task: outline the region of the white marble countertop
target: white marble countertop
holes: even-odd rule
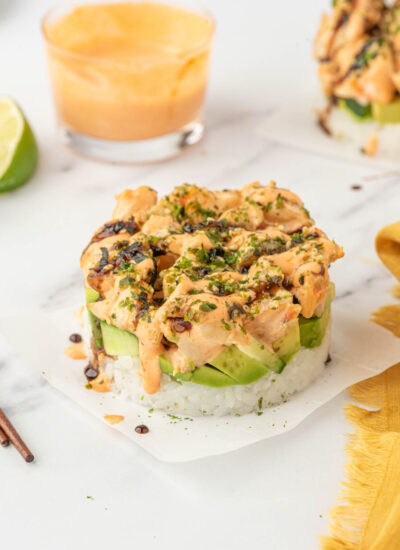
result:
[[[215,188],[234,187],[255,179],[272,180],[299,193],[319,225],[345,247],[347,257],[332,269],[340,303],[365,314],[376,305],[391,302],[389,291],[395,282],[377,261],[372,239],[382,225],[399,220],[400,189],[399,175],[317,156],[272,144],[257,132],[258,124],[295,87],[314,80],[314,67],[310,59],[310,44],[319,14],[328,2],[316,0],[290,4],[272,1],[206,0],[218,21],[207,113],[208,134],[201,145],[176,160],[150,166],[120,167],[99,164],[77,157],[58,143],[39,27],[40,17],[50,4],[49,0],[0,0],[0,49],[1,91],[15,97],[26,111],[39,140],[42,157],[34,180],[17,192],[0,197],[0,247],[1,252],[0,299],[2,316],[63,307],[81,301],[80,252],[94,229],[110,216],[114,194],[127,186],[150,185],[163,193],[184,180]],[[127,548],[197,549],[260,546],[269,550],[317,550],[319,533],[327,531],[327,513],[337,494],[344,461],[344,434],[350,429],[341,415],[346,396],[339,396],[289,433],[231,454],[178,465],[160,463],[58,393],[17,359],[16,354],[0,341],[0,401],[36,454],[36,462],[27,466],[12,449],[0,450],[0,519],[2,548],[15,550],[26,547],[43,550]],[[355,182],[363,186],[358,192],[350,188]]]

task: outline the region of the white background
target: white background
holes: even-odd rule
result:
[[[127,186],[149,185],[163,192],[184,181],[221,188],[238,186],[257,178],[266,183],[270,178],[300,194],[316,221],[345,248],[347,256],[333,271],[341,304],[366,315],[375,305],[391,301],[388,291],[395,281],[374,261],[373,237],[381,225],[398,220],[400,197],[397,174],[377,174],[381,171],[300,152],[271,143],[258,132],[259,123],[286,97],[316,80],[310,50],[319,15],[329,2],[313,0],[301,2],[210,0],[204,2],[216,16],[217,26],[207,110],[208,134],[202,145],[178,159],[154,166],[120,167],[101,165],[80,158],[58,145],[39,23],[50,2],[35,0],[0,0],[0,92],[14,96],[25,109],[38,138],[42,157],[36,176],[25,188],[0,198],[0,293],[1,315],[56,309],[81,301],[81,283],[78,258],[94,229],[110,217],[114,194]],[[0,341],[0,405],[6,410],[36,454],[36,463],[27,466],[12,449],[0,450],[0,548],[45,550],[129,548],[153,549],[264,548],[271,550],[317,550],[319,533],[327,531],[327,514],[338,492],[344,461],[345,433],[350,430],[341,413],[347,396],[341,395],[289,433],[230,454],[179,465],[160,463],[46,385]],[[356,193],[349,187],[360,182],[364,188]]]

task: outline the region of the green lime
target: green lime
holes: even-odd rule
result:
[[[38,149],[35,138],[32,131],[21,110],[13,100],[7,97],[0,97],[0,192],[10,191],[22,185],[27,182],[34,172],[38,161]]]

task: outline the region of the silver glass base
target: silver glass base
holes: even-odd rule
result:
[[[107,162],[128,164],[133,163],[142,163],[159,161],[176,156],[191,146],[199,142],[203,136],[204,132],[204,125],[200,122],[196,121],[187,125],[180,130],[176,132],[155,138],[143,140],[131,141],[115,141],[98,139],[77,133],[65,127],[60,127],[61,138],[63,143],[82,155],[98,160]]]

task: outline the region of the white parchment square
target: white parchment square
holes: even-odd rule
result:
[[[400,170],[400,162],[382,156],[368,157],[360,152],[355,143],[340,140],[325,134],[317,124],[316,109],[321,108],[325,102],[315,91],[303,91],[287,99],[271,114],[262,120],[257,129],[258,133],[274,142],[293,147],[299,150],[358,163],[371,168],[384,168],[394,170]]]
[[[38,371],[56,388],[103,421],[105,414],[116,414],[125,416],[125,420],[114,427],[160,460],[171,462],[183,462],[207,456],[225,453],[293,429],[310,414],[350,385],[379,373],[400,360],[400,339],[396,339],[391,333],[343,308],[333,305],[333,315],[331,361],[317,381],[304,391],[295,395],[286,403],[264,411],[259,417],[256,413],[235,417],[203,417],[191,419],[177,418],[158,411],[151,413],[142,406],[126,401],[111,393],[100,394],[85,388],[86,380],[83,373],[85,360],[73,361],[64,354],[69,334],[78,330],[73,314],[76,308],[62,310],[48,314],[14,317],[0,320],[0,331],[12,347],[16,349],[22,359]],[[136,434],[134,427],[143,423],[150,427],[150,432],[144,435]]]

